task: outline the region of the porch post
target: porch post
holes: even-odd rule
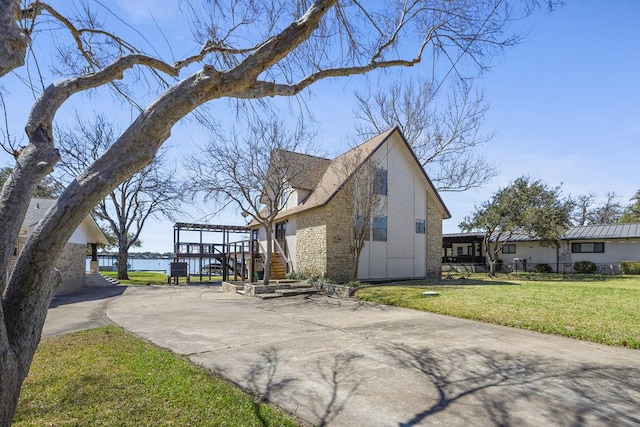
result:
[[[97,243],[91,243],[91,253],[90,270],[90,274],[97,274],[99,271],[99,265],[97,255]]]

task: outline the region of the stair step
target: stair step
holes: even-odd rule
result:
[[[320,291],[316,289],[292,288],[294,289],[279,289],[275,291],[275,293],[284,296],[306,295],[318,293]]]
[[[255,297],[263,300],[268,299],[279,298],[283,296],[284,295],[273,293],[265,293],[263,294],[256,294]]]
[[[236,289],[236,293],[243,295],[245,295],[245,293],[244,289],[240,290],[241,289]]]
[[[119,280],[102,275],[102,274],[95,273],[93,274],[88,274],[86,277],[86,286],[93,287],[106,287],[115,286],[120,284]]]

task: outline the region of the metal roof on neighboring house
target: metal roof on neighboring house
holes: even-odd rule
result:
[[[583,226],[569,227],[560,240],[585,240],[608,239],[640,239],[640,223],[616,223],[612,224],[607,224]],[[485,235],[481,232],[473,232],[471,233],[455,233],[443,234],[443,239],[459,241],[464,237],[475,238]],[[538,240],[537,238],[529,236],[523,233],[514,233],[507,239],[512,242]]]
[[[564,237],[565,240],[603,239],[601,238],[617,239],[640,238],[640,223],[616,223],[614,224],[609,224],[573,227],[567,230]]]

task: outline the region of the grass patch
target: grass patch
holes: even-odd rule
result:
[[[168,351],[153,346],[114,326],[104,327],[56,337],[43,339],[38,348],[29,375],[25,381],[13,426],[94,426],[98,425],[139,426],[297,426],[294,419],[271,406],[259,402],[236,387]]]
[[[167,275],[162,273],[154,272],[128,272],[129,280],[120,280],[120,284],[133,285],[167,285]],[[190,283],[197,283],[218,282],[222,280],[221,276],[203,276],[201,281],[199,275],[195,276],[193,274],[190,278]],[[117,277],[117,272],[100,272],[104,275],[116,279]],[[186,284],[186,278],[180,278],[180,284]]]
[[[490,280],[483,280],[480,285],[428,285],[424,282],[413,286],[395,286],[368,288],[357,292],[358,299],[443,314],[452,316],[564,336],[604,344],[640,349],[640,278],[632,276],[609,278],[603,281],[584,281],[580,280],[548,281],[516,280],[499,275],[500,284]],[[437,291],[440,295],[434,298],[422,298],[422,291]]]
[[[154,272],[128,272],[129,280],[120,280],[120,284],[135,285],[158,285],[167,284],[167,275],[162,273]],[[109,271],[100,273],[106,276],[117,279],[117,272],[113,271]]]

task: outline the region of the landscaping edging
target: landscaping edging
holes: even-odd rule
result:
[[[327,295],[335,296],[341,298],[350,298],[356,290],[361,287],[352,287],[330,283],[313,283],[314,288],[315,287]]]

